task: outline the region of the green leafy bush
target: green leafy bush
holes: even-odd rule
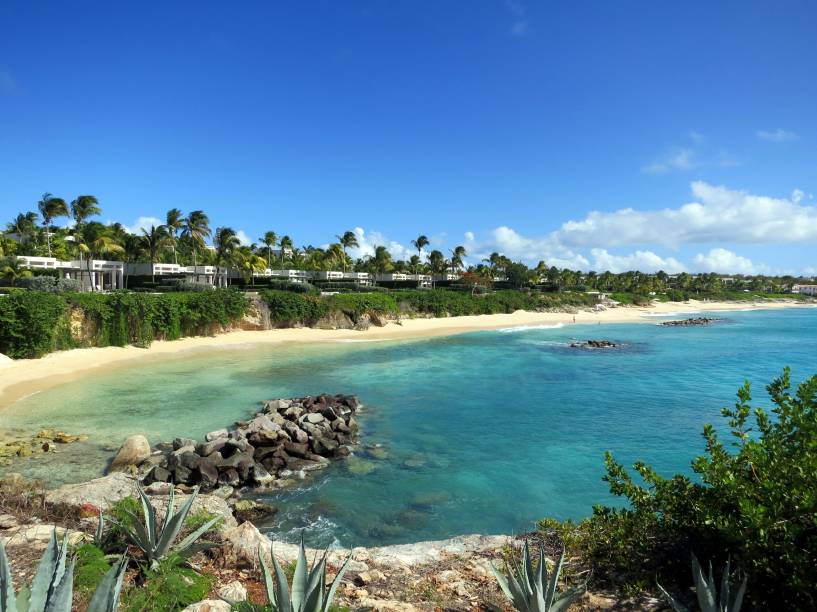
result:
[[[214,579],[210,576],[180,566],[172,561],[161,564],[155,569],[146,571],[144,583],[130,588],[123,595],[122,608],[123,612],[165,612],[171,610],[180,610],[189,605],[205,599],[213,587]]]
[[[54,293],[60,293],[75,292],[81,290],[81,284],[79,280],[68,278],[61,278],[48,275],[36,275],[34,276],[20,279],[17,283],[19,287],[35,291],[42,291]]]
[[[15,290],[0,298],[0,352],[12,358],[35,358],[61,348],[68,348],[71,337],[67,335],[66,302],[61,296],[50,293],[21,290]]]
[[[665,479],[641,461],[633,466],[643,485],[608,454],[606,458],[607,480],[612,493],[629,501],[626,508],[595,507],[592,517],[578,524],[543,521],[539,527],[546,531],[555,530],[594,567],[597,577],[613,582],[657,577],[665,584],[689,585],[687,562],[691,551],[723,564],[728,556],[746,573],[751,589],[747,598],[760,606],[772,605],[786,609],[815,609],[817,603],[817,485],[817,375],[805,380],[792,394],[789,369],[766,387],[774,407],[770,410],[752,406],[749,382],[740,389],[735,407],[723,409],[732,443],[724,442],[711,424],[703,427],[707,453],[691,462],[697,480],[681,474]]]
[[[261,296],[269,307],[271,321],[280,325],[311,325],[326,315],[329,310],[325,300],[317,296],[307,295],[275,290],[265,290],[261,292]]]
[[[381,293],[347,293],[328,296],[326,300],[328,308],[341,311],[354,318],[366,313],[391,314],[397,312],[397,302],[393,296]]]
[[[97,587],[110,568],[110,565],[107,560],[103,550],[92,544],[84,544],[76,549],[75,554],[77,560],[74,578],[74,588],[77,592],[89,594]]]

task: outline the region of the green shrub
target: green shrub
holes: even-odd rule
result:
[[[328,313],[328,308],[325,300],[317,296],[307,295],[275,290],[265,290],[261,292],[261,296],[269,307],[271,321],[280,325],[308,325],[313,324]]]
[[[104,576],[110,568],[110,565],[106,559],[104,551],[93,544],[85,544],[76,549],[75,553],[77,560],[74,578],[74,590],[81,593],[90,594],[97,587]]]
[[[762,607],[773,605],[779,609],[814,609],[817,604],[817,487],[813,478],[817,471],[817,375],[801,383],[793,395],[790,388],[790,370],[766,387],[774,406],[770,411],[750,405],[751,395],[748,381],[739,391],[735,408],[723,408],[732,442],[724,443],[712,425],[703,427],[707,453],[691,462],[696,479],[681,474],[666,479],[642,462],[633,466],[644,485],[636,483],[632,475],[608,454],[606,458],[607,476],[611,492],[629,501],[627,508],[596,507],[591,518],[577,524],[546,521],[539,526],[546,531],[556,529],[566,542],[592,565],[597,576],[612,582],[659,578],[663,584],[689,585],[687,560],[691,551],[723,565],[730,555],[733,563],[747,574],[751,590],[747,598]]]
[[[66,315],[66,302],[61,296],[50,293],[21,290],[15,290],[0,298],[0,352],[12,358],[36,358],[60,348],[68,348],[65,330],[67,326]]]
[[[199,574],[191,569],[183,568],[172,562],[161,564],[156,570],[147,570],[143,584],[129,588],[123,595],[122,608],[123,612],[163,612],[182,609],[189,605],[205,599],[213,587],[214,581],[213,577],[205,574]]]
[[[381,293],[347,293],[329,296],[326,298],[327,306],[331,309],[341,311],[350,316],[355,318],[366,313],[392,314],[397,312],[397,302],[393,296]]]
[[[34,291],[43,291],[53,293],[60,293],[75,292],[81,290],[81,284],[79,280],[68,278],[61,278],[49,275],[36,275],[31,277],[23,278],[18,281],[18,286],[27,289]]]

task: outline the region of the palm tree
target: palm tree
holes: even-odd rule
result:
[[[101,209],[99,206],[98,199],[92,195],[80,195],[71,202],[71,216],[75,223],[74,230],[74,235],[79,252],[80,264],[82,263],[83,257],[83,249],[79,246],[83,241],[82,232],[83,224],[89,217],[101,214]],[[94,284],[92,278],[88,278],[92,288]],[[89,265],[89,277],[90,275],[90,263]]]
[[[233,261],[233,255],[236,249],[240,246],[240,242],[234,230],[228,227],[220,227],[216,229],[214,237],[214,244],[216,251],[217,276],[222,263],[225,269],[224,280],[225,286],[229,281],[227,275],[228,270]]]
[[[429,253],[428,257],[432,279],[432,288],[434,281],[434,275],[441,273],[446,267],[446,262],[443,253],[438,250],[433,250]]]
[[[261,257],[252,252],[252,249],[248,247],[238,247],[233,254],[232,261],[238,269],[242,276],[245,282],[251,282],[254,287],[255,272],[263,271],[268,263]]]
[[[331,264],[341,263],[345,273],[346,267],[347,256],[341,243],[332,243],[324,254],[326,262]]]
[[[375,269],[379,273],[386,273],[392,268],[392,256],[385,246],[376,246],[373,258],[372,259]]]
[[[189,242],[193,257],[193,265],[196,266],[197,262],[197,254],[198,250],[204,247],[204,239],[211,235],[211,231],[209,227],[209,217],[201,210],[194,210],[183,221],[181,236]]]
[[[48,253],[48,257],[52,256],[50,237],[50,227],[53,220],[58,217],[65,217],[69,216],[68,206],[64,199],[54,197],[49,193],[45,193],[37,204],[42,218],[45,231]]]
[[[463,267],[463,258],[467,256],[467,252],[465,246],[459,245],[452,250],[451,263],[452,270],[455,272]]]
[[[273,231],[267,231],[264,235],[260,240],[266,247],[267,255],[267,268],[271,268],[271,255],[272,251],[278,242],[278,238],[277,234]]]
[[[24,244],[33,238],[36,234],[37,213],[31,211],[18,214],[7,226],[7,231],[17,235],[21,244]]]
[[[424,235],[419,235],[416,239],[411,241],[411,243],[417,250],[418,257],[421,257],[422,253],[422,249],[429,244],[428,238]],[[415,274],[419,273],[417,268],[415,268]]]
[[[356,234],[352,231],[347,231],[340,235],[336,236],[338,239],[343,251],[343,271],[346,272],[346,248],[352,248],[359,247],[359,243]]]
[[[5,261],[5,265],[0,270],[0,274],[4,280],[9,281],[12,287],[15,286],[17,281],[21,278],[32,276],[32,272],[27,268],[23,268],[21,263],[14,257],[12,257]]]
[[[171,238],[165,226],[157,226],[151,225],[150,230],[142,229],[143,234],[140,238],[140,245],[143,252],[149,255],[151,266],[151,270],[152,282],[155,282],[154,264],[155,264],[160,250],[171,243]]]
[[[168,242],[172,247],[174,258],[174,263],[178,264],[176,247],[177,241],[177,234],[182,227],[184,226],[185,222],[182,211],[177,208],[171,208],[166,215],[166,223],[164,226],[168,240]]]
[[[286,250],[291,250],[293,246],[292,239],[288,235],[284,235],[280,240],[279,244],[281,251],[281,267],[283,270],[283,263]]]
[[[92,223],[82,226],[80,231],[75,233],[76,238],[81,260],[83,254],[87,254],[87,269],[89,280],[89,284],[91,291],[96,291],[96,281],[92,269],[92,261],[96,256],[111,253],[119,253],[124,252],[124,248],[113,238],[108,233],[109,229],[99,223]]]

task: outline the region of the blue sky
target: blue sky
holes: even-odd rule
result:
[[[345,229],[359,228],[363,254],[375,244],[387,244],[399,257],[419,233],[428,234],[439,249],[466,243],[474,260],[495,249],[517,258],[582,268],[817,272],[817,36],[817,2],[525,2],[521,0],[256,2],[38,2],[7,0],[0,5],[0,221],[33,207],[44,190],[69,199],[83,193],[98,195],[107,219],[138,227],[140,217],[162,218],[169,207],[206,210],[215,225],[230,225],[254,239],[267,229],[292,236],[296,244],[323,245]]]

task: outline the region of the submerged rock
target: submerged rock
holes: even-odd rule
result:
[[[681,320],[677,320],[665,321],[660,324],[661,326],[674,327],[701,326],[709,325],[711,323],[724,320],[719,318],[701,317],[691,318]]]
[[[570,344],[570,348],[602,349],[609,348],[616,348],[620,345],[611,341],[605,340],[591,340],[593,339],[579,342],[574,342]]]

